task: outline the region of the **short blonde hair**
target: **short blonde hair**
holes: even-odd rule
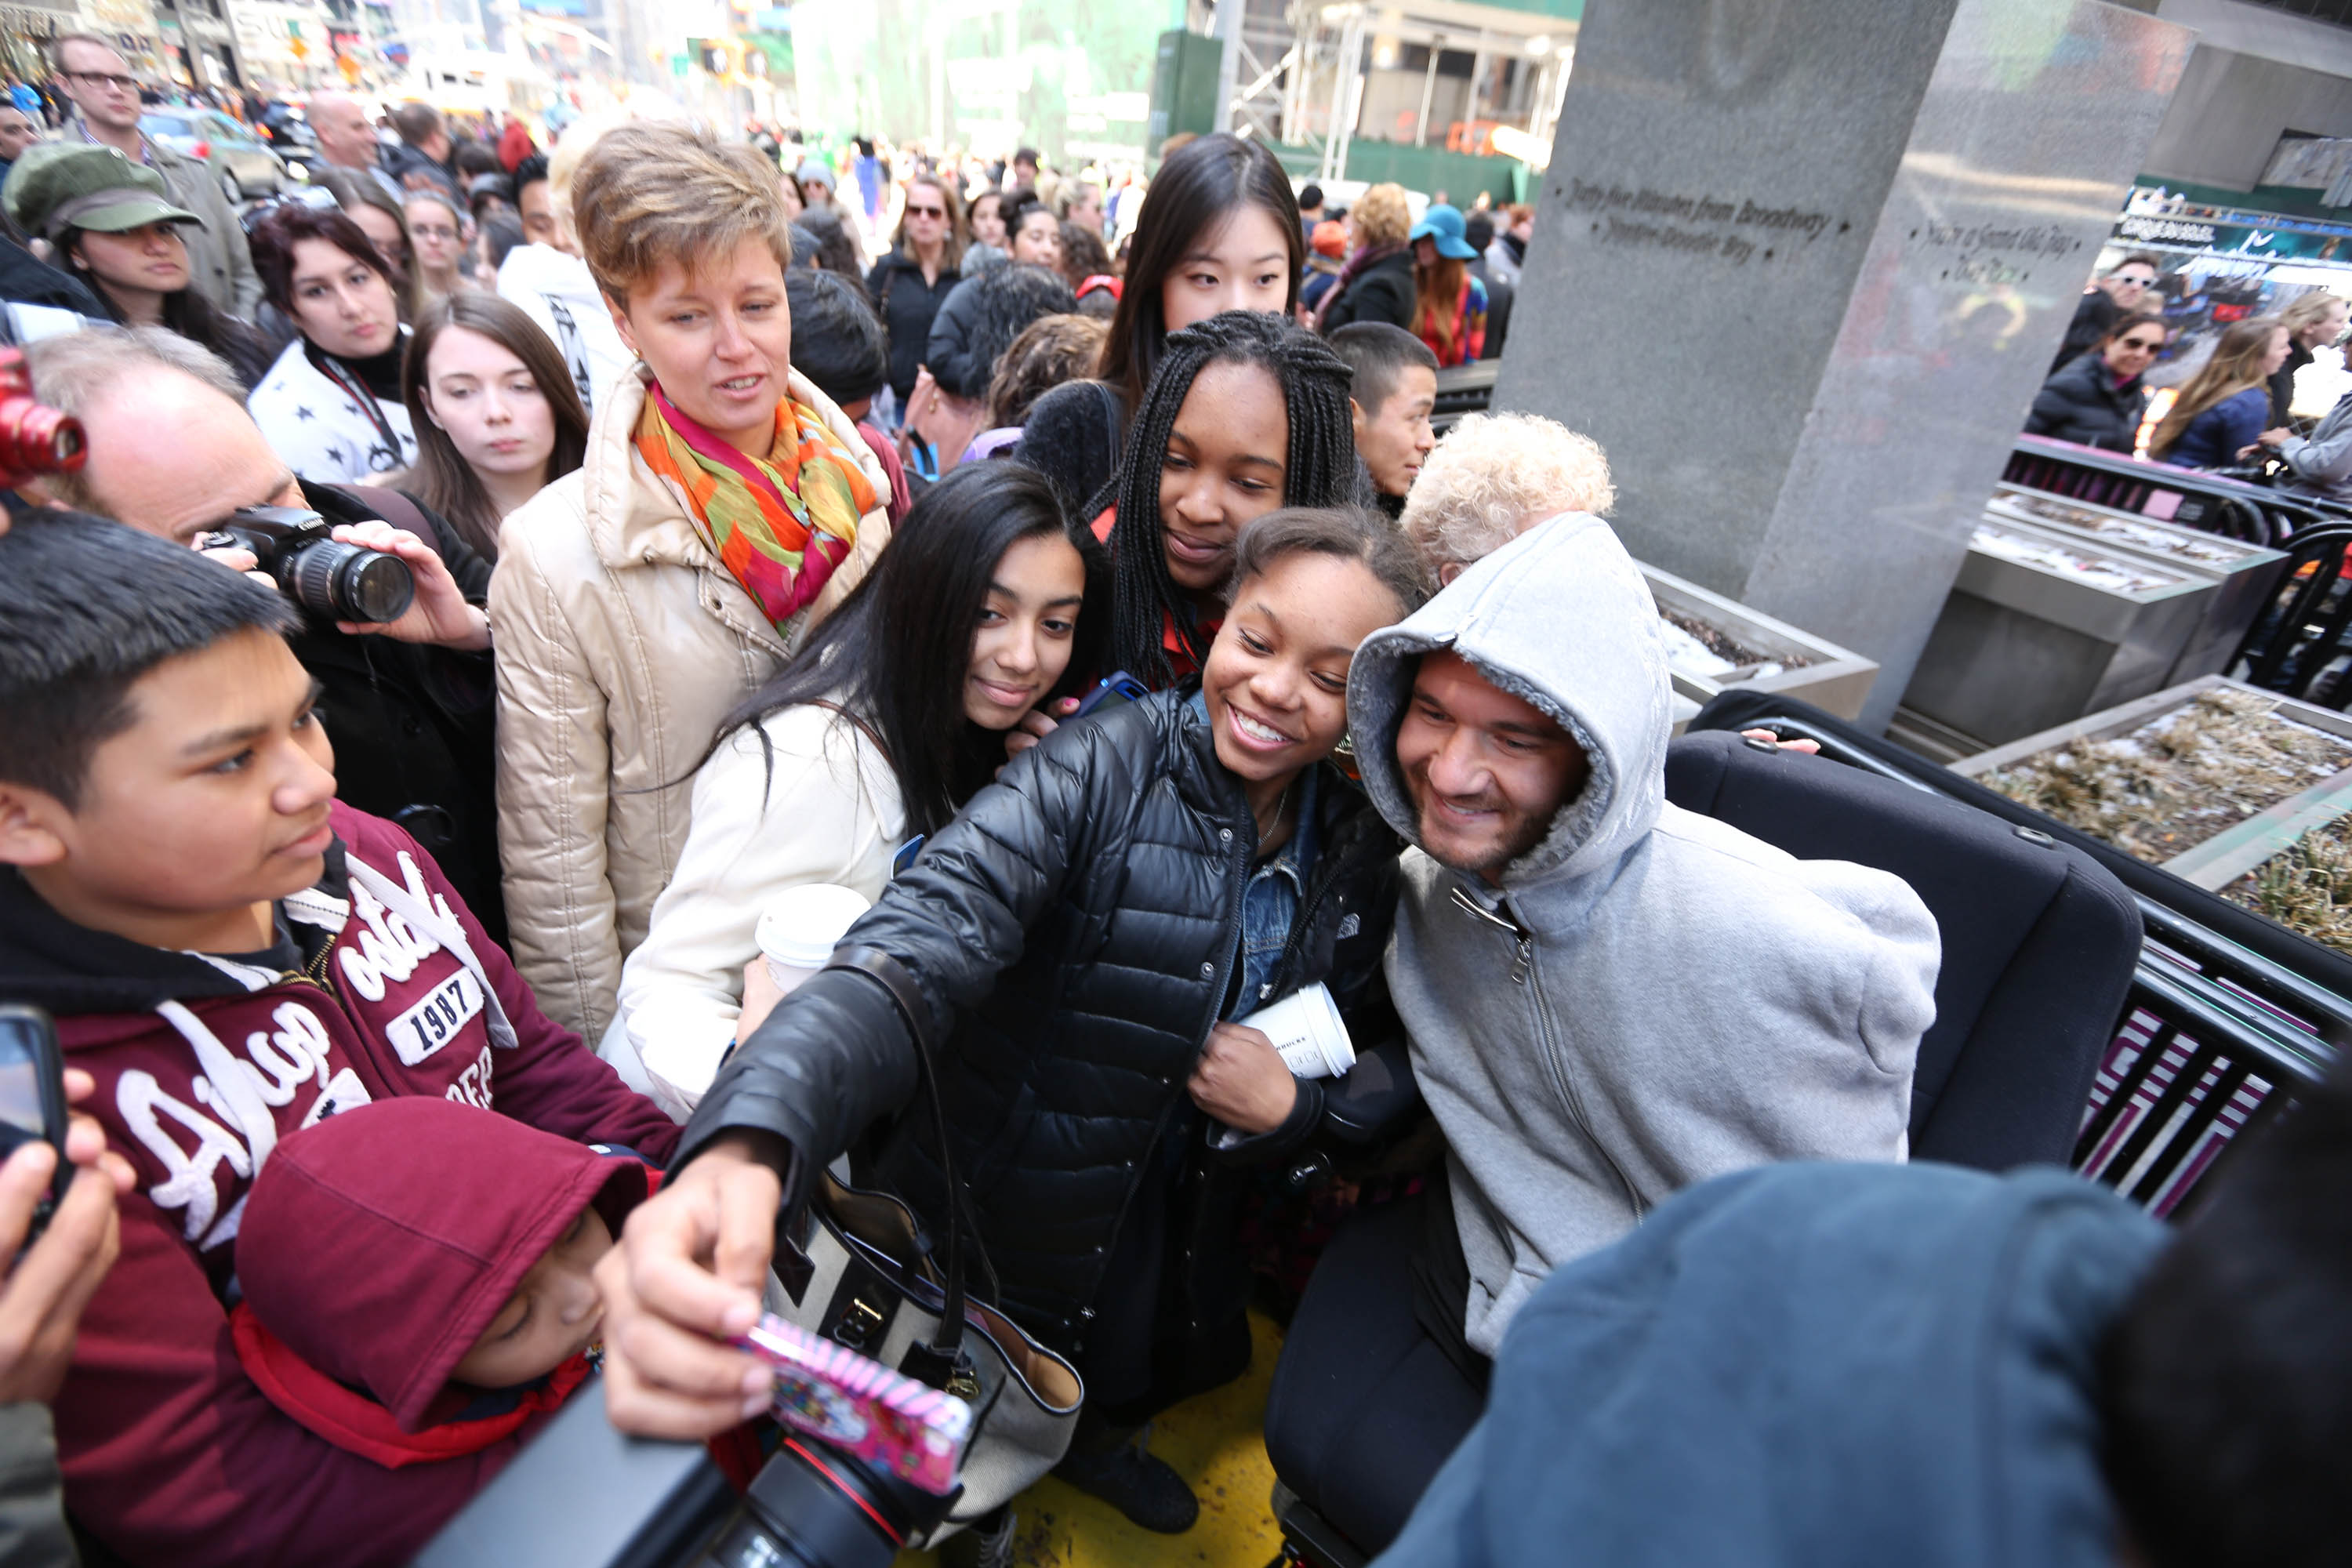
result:
[[[649,281],[667,261],[690,271],[751,240],[765,244],[782,269],[791,262],[790,221],[779,195],[774,168],[749,144],[721,142],[709,129],[678,121],[635,121],[613,127],[595,141],[571,177],[569,201],[583,258],[602,290],[625,305],[631,288]],[[554,190],[559,207],[565,206],[560,188]]]
[[[1467,416],[1435,446],[1412,486],[1400,525],[1420,557],[1432,586],[1442,584],[1448,567],[1465,567],[1506,544],[1532,525],[1565,511],[1606,515],[1615,498],[1605,455],[1595,442],[1547,417],[1517,414]]]
[[[1349,210],[1349,216],[1355,228],[1358,243],[1366,246],[1402,245],[1411,228],[1410,210],[1404,188],[1395,183],[1384,183],[1370,186]]]

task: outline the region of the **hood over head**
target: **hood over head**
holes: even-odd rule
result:
[[[321,1373],[372,1394],[407,1432],[420,1429],[457,1367],[531,1268],[593,1203],[614,1232],[647,1190],[646,1168],[473,1106],[430,1096],[402,1096],[356,1107],[289,1136],[278,1144],[250,1189],[236,1245],[237,1278],[246,1301],[263,1326]]]
[[[1788,1163],[1736,1173],[1675,1195],[1622,1240],[1559,1268],[1511,1322],[1485,1415],[1431,1486],[1391,1559],[1478,1567],[1553,1560],[1566,1540],[1589,1562],[1831,1568],[2092,1568],[2116,1563],[2116,1514],[2102,1476],[2097,1344],[2169,1239],[2164,1226],[2113,1192],[2059,1170],[2028,1167],[2002,1178],[1946,1165]]]
[[[1608,525],[1588,513],[1566,513],[1540,524],[1473,565],[1410,617],[1365,639],[1352,661],[1347,702],[1362,783],[1390,826],[1419,846],[1417,813],[1396,760],[1395,743],[1422,656],[1440,650],[1458,654],[1496,687],[1556,719],[1587,754],[1591,772],[1581,794],[1559,811],[1544,840],[1505,870],[1506,888],[1540,879],[1580,878],[1612,866],[1648,834],[1664,806],[1664,762],[1671,732],[1671,684],[1655,605],[1639,570]]]

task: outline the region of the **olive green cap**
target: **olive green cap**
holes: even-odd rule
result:
[[[67,227],[110,233],[132,230],[161,221],[202,222],[198,215],[170,203],[163,176],[113,147],[77,142],[44,142],[29,148],[16,162],[0,191],[0,201],[20,230],[55,241]]]

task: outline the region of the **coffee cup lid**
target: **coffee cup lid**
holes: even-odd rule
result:
[[[847,930],[870,908],[870,900],[853,889],[833,884],[803,884],[783,889],[771,900],[759,920],[754,937],[763,953],[782,963],[803,969],[822,969]]]

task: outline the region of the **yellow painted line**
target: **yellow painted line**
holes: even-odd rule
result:
[[[1049,1477],[1017,1500],[1016,1563],[1032,1568],[1265,1568],[1280,1545],[1268,1502],[1274,1477],[1264,1448],[1262,1430],[1266,1397],[1282,1336],[1268,1320],[1252,1312],[1253,1360],[1242,1378],[1173,1408],[1155,1422],[1149,1447],[1191,1482],[1202,1503],[1201,1519],[1181,1537],[1154,1534],[1133,1526],[1114,1509]],[[935,1568],[935,1554],[903,1553],[896,1568]]]

